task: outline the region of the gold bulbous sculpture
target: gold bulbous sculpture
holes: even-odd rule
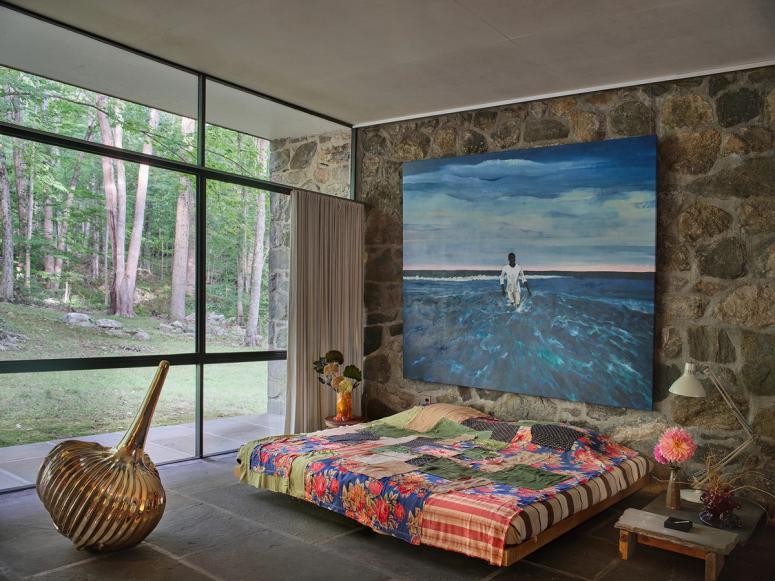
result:
[[[110,551],[128,548],[140,542],[157,526],[164,512],[166,496],[156,467],[144,450],[145,442],[152,419],[169,367],[168,361],[162,361],[134,421],[118,445],[110,448],[91,442],[68,440],[56,445],[46,457],[39,471],[36,485],[38,495],[52,519],[56,530],[72,540],[78,550]]]

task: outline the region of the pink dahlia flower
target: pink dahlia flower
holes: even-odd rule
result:
[[[682,463],[691,459],[697,449],[697,445],[689,434],[685,429],[676,427],[666,430],[660,438],[655,449],[655,459],[659,460],[656,456],[657,448],[661,457],[669,463]]]
[[[659,444],[656,444],[653,451],[653,454],[656,461],[661,464],[668,464],[668,462],[664,457],[661,452],[661,450]]]

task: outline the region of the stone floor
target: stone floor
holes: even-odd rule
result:
[[[243,442],[269,435],[284,433],[284,415],[263,413],[208,420],[204,421],[204,455],[214,454],[237,449]],[[0,490],[35,484],[38,470],[45,456],[61,439],[44,442],[6,447],[0,447]],[[176,425],[152,427],[149,433],[146,451],[156,464],[183,459],[194,457],[195,430],[193,422]],[[77,436],[79,440],[94,441],[106,446],[112,446],[119,442],[125,432],[121,431],[91,436]]]
[[[54,531],[33,490],[0,495],[0,581],[33,578],[64,580],[132,579],[153,580],[241,579],[292,580],[332,579],[366,581],[382,579],[463,580],[515,579],[522,580],[688,581],[704,579],[702,561],[640,546],[632,560],[623,563],[617,555],[617,532],[612,526],[625,507],[644,507],[656,493],[640,492],[507,569],[498,569],[478,560],[427,547],[419,547],[376,534],[340,516],[295,499],[237,484],[232,475],[233,455],[161,466],[160,473],[168,494],[168,510],[157,528],[140,546],[120,553],[97,555],[73,550],[69,541]],[[773,578],[771,553],[775,543],[775,529],[762,527],[748,544],[731,555],[721,579],[758,581]]]

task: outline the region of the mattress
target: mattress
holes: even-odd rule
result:
[[[378,532],[415,544],[425,544],[481,558],[499,566],[503,561],[506,547],[516,545],[534,537],[563,520],[613,496],[638,482],[651,468],[645,457],[591,430],[553,423],[504,421],[489,417],[474,409],[442,404],[416,408],[367,424],[303,434],[272,437],[244,444],[239,452],[240,480],[255,486],[294,496],[349,517]]]

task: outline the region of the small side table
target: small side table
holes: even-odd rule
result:
[[[698,558],[705,560],[705,581],[716,581],[723,567],[725,559],[737,545],[745,543],[753,533],[761,519],[763,512],[756,504],[741,500],[742,508],[737,513],[743,524],[742,528],[726,530],[718,529],[702,524],[698,516],[702,507],[698,504],[684,502],[682,510],[671,510],[665,507],[664,495],[660,495],[642,510],[628,508],[614,526],[620,530],[619,548],[621,559],[626,560],[632,556],[638,543]],[[669,515],[693,521],[693,528],[687,532],[664,528],[664,521]]]
[[[324,423],[328,428],[332,428],[355,425],[368,422],[365,417],[354,417],[349,420],[345,421],[339,421],[334,418],[336,417],[332,415],[324,418]]]

